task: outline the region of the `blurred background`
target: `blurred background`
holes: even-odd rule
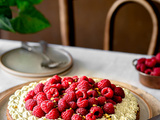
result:
[[[114,30],[114,43],[113,43],[115,51],[119,51],[135,53],[139,53],[146,54],[148,49],[149,44],[151,37],[152,28],[152,24],[151,19],[148,12],[141,5],[133,3],[129,3],[123,7],[119,10],[115,19]],[[74,21],[75,39],[75,46],[98,49],[103,49],[105,22],[106,16],[110,7],[111,7],[115,0],[73,0]],[[2,39],[18,40],[25,41],[37,41],[44,40],[49,43],[58,44],[62,44],[60,30],[59,6],[58,0],[45,0],[40,4],[35,7],[42,12],[52,25],[51,27],[34,34],[23,34],[13,33],[1,30],[0,35]],[[158,2],[154,2],[154,4],[160,12],[160,5]]]

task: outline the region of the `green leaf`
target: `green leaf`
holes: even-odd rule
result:
[[[26,14],[22,15],[21,13],[21,15],[17,17],[11,21],[12,24],[15,29],[16,32],[23,33],[23,34],[30,33],[34,33],[42,30],[50,26],[51,25],[47,22],[46,22],[43,20],[36,17],[32,17]]]
[[[46,18],[29,2],[27,1],[29,0],[17,0],[17,5],[19,9],[19,15],[15,18],[11,20],[11,22],[12,26],[16,29],[14,30],[20,33],[26,34],[27,33],[33,33],[38,32],[50,26],[50,24]]]
[[[26,34],[29,33],[35,33],[40,31],[50,26],[50,24],[48,20],[32,5],[37,4],[38,4],[42,2],[44,0],[0,0],[0,27],[1,29],[13,32],[17,32]],[[12,13],[9,7],[10,6],[17,6],[19,10],[18,13],[19,13],[17,17],[13,18],[12,17]]]
[[[9,6],[16,6],[17,4],[17,2],[16,4],[17,0],[8,0],[9,2]]]
[[[0,6],[8,6],[9,4],[8,0],[0,0]]]
[[[30,3],[32,5],[41,3],[43,0],[16,0],[18,5],[19,4],[26,2]]]
[[[42,30],[50,26],[50,24],[46,18],[37,10],[32,6],[31,6],[27,9],[26,10],[24,6],[22,11],[20,11],[19,16],[11,20],[12,26],[16,29],[14,30],[20,33],[34,33]]]
[[[10,31],[11,32],[15,32],[11,24],[9,19],[3,15],[0,15],[0,28],[4,30]]]
[[[27,0],[17,0],[17,6],[20,11],[20,13],[26,11],[31,11],[33,9],[33,5]]]
[[[33,5],[34,4],[38,4],[42,2],[44,0],[8,0],[9,6],[16,6],[17,4],[21,4],[20,3],[25,1],[28,2]],[[3,1],[8,1],[6,0],[0,0]]]
[[[42,2],[44,0],[27,0],[29,1],[33,4],[38,4]]]
[[[9,18],[10,20],[12,18],[12,14],[11,9],[7,6],[1,6],[0,9],[0,15],[3,15]]]

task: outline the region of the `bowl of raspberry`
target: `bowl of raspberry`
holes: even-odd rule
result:
[[[160,89],[160,53],[157,53],[156,56],[152,56],[151,58],[143,58],[135,59],[133,60],[133,64],[138,72],[139,72],[139,79],[140,81],[143,85],[151,88]]]

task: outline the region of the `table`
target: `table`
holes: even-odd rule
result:
[[[127,53],[111,51],[106,51],[102,50],[92,49],[77,47],[64,46],[58,45],[50,44],[50,46],[57,46],[62,48],[69,52],[72,55],[74,63],[71,69],[67,74],[67,76],[72,76],[76,75],[80,76],[84,75],[92,77],[105,78],[112,80],[129,84],[133,86],[135,86],[142,90],[143,90],[150,94],[160,101],[160,90],[154,89],[149,88],[142,85],[139,81],[138,74],[132,64],[132,60],[136,58],[147,57],[151,57],[145,55],[139,54]],[[0,70],[0,83],[1,81],[0,88],[0,93],[10,88],[23,83],[27,82],[28,81],[18,78],[20,79],[15,78],[12,76],[3,72],[3,70]],[[20,41],[17,41],[0,39],[0,55],[1,55],[5,52],[14,48],[20,47],[21,44]],[[36,43],[30,43],[33,44],[38,44]]]

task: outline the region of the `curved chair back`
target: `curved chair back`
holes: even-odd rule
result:
[[[105,27],[104,40],[104,49],[107,50],[113,50],[113,39],[111,39],[112,36],[110,35],[113,35],[112,26],[113,28],[113,22],[116,14],[119,9],[124,5],[128,3],[132,2],[142,5],[148,12],[151,18],[153,27],[152,32],[150,43],[147,54],[149,55],[153,55],[155,53],[156,47],[158,36],[158,19],[156,14],[151,4],[145,0],[117,0],[111,7],[109,10],[108,14],[107,14]]]

